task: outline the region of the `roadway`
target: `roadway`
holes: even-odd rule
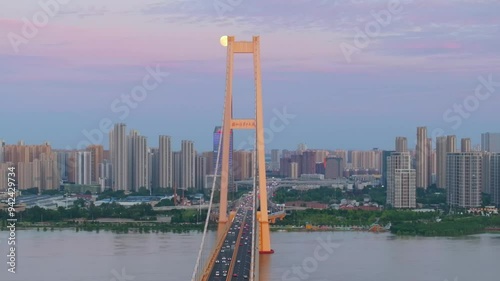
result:
[[[242,239],[245,239],[244,233],[249,234],[243,230],[246,225],[252,225],[247,222],[251,221],[252,211],[250,210],[251,200],[246,199],[241,201],[241,206],[238,210],[233,220],[226,236],[223,244],[218,254],[214,265],[209,276],[209,280],[213,281],[232,280],[240,280],[238,279],[231,279],[233,269],[236,263],[235,258],[239,252],[239,245],[241,244],[245,245]],[[249,266],[246,275],[249,276]],[[238,273],[234,272],[239,275],[240,270],[238,266]],[[246,273],[242,273],[242,276]]]
[[[252,220],[245,222],[242,229],[241,238],[237,246],[235,258],[233,258],[237,260],[233,264],[232,272],[232,279],[227,280],[248,280],[250,275],[251,260],[252,242]],[[253,214],[253,210],[247,210],[246,216],[251,218]]]
[[[232,222],[223,244],[218,254],[214,265],[209,276],[210,281],[240,281],[248,280],[250,275],[251,270],[252,236],[253,229],[252,220],[255,213],[252,207],[252,196],[246,196],[234,202],[236,206],[237,210],[236,216]],[[269,200],[270,213],[274,213],[283,212],[282,208],[278,207]],[[269,197],[271,197],[275,188],[268,188]]]

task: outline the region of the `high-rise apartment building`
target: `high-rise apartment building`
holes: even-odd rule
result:
[[[159,152],[159,148],[155,148],[151,147],[149,149],[149,168],[150,182],[151,190],[155,190],[156,188],[160,187],[159,182],[159,171],[160,173],[159,164],[159,156],[160,158]]]
[[[307,150],[302,152],[302,154],[301,169],[300,174],[315,174],[316,172],[316,151],[312,150]]]
[[[214,163],[217,161],[215,160],[214,159],[214,152],[212,151],[202,152],[202,156],[206,158],[206,167],[207,175],[212,175],[215,170]]]
[[[165,188],[169,187],[173,187],[173,155],[171,147],[171,140],[170,136],[161,135],[163,136],[159,136],[159,147],[158,154],[159,152],[158,162],[158,166],[159,170],[158,174],[159,180],[159,187]]]
[[[93,171],[92,160],[92,155],[90,151],[74,151],[72,157],[75,164],[74,173],[74,180],[75,184],[88,185],[92,184],[92,175]]]
[[[3,163],[4,163],[4,153],[6,142],[2,139],[0,139],[0,164]]]
[[[450,206],[466,208],[473,207],[479,207],[482,203],[481,192],[482,194],[482,154],[478,152],[465,152],[461,153],[447,153],[446,172],[447,202]]]
[[[187,140],[183,140],[181,144],[181,183],[180,188],[186,189],[195,187],[195,162],[196,154],[194,148],[194,142]]]
[[[177,188],[178,189],[182,187],[182,156],[181,151],[175,151],[172,158],[173,160],[173,187]]]
[[[90,152],[91,162],[91,182],[92,184],[96,184],[100,183],[99,177],[100,178],[101,177],[100,172],[100,165],[103,161],[104,157],[104,153],[103,146],[101,145],[92,145],[87,147],[87,151]]]
[[[147,143],[147,139],[145,136],[141,136],[136,130],[131,130],[130,134],[127,139],[129,160],[128,170],[129,178],[129,183],[131,190],[138,191],[142,187],[149,189],[150,188],[149,169],[149,155]]]
[[[342,178],[345,167],[345,160],[341,158],[337,157],[331,157],[331,156],[326,158],[325,169],[325,179],[335,179]]]
[[[352,151],[348,151],[348,155],[350,155],[351,167],[349,168],[356,169],[374,169],[379,171],[382,169],[381,164],[382,151],[380,150],[358,151],[354,150]]]
[[[110,155],[112,167],[112,186],[113,190],[130,190],[129,181],[129,160],[128,155],[129,149],[127,143],[126,129],[126,125],[122,123],[114,124],[114,128],[110,132],[109,137]]]
[[[489,159],[489,163],[487,171],[488,171],[488,183],[491,196],[491,199],[492,203],[499,207],[500,207],[500,153],[491,153]]]
[[[57,154],[52,149],[49,143],[45,143],[41,145],[25,145],[23,141],[19,141],[17,145],[6,145],[2,142],[0,145],[2,147],[4,162],[11,163],[16,167],[18,183],[18,188],[21,190],[35,187],[39,188],[40,191],[58,189],[60,185],[60,170],[57,163]]]
[[[430,185],[435,184],[435,180],[436,158],[435,150],[434,152],[433,147],[432,138],[428,138],[426,143],[427,157],[427,184]]]
[[[206,177],[207,173],[206,168],[206,158],[200,155],[198,155],[197,157],[196,155],[195,166],[195,187],[198,189],[202,190],[207,187],[206,186]]]
[[[436,156],[437,186],[439,188],[446,188],[446,166],[447,144],[447,139],[446,135],[441,137],[436,138]]]
[[[429,186],[428,167],[428,163],[429,151],[427,133],[427,127],[417,127],[417,142],[415,154],[416,166],[415,164],[416,172],[416,184],[418,188],[426,188]]]
[[[272,149],[271,152],[271,170],[274,171],[279,171],[280,167],[280,163],[281,151],[278,149]],[[236,177],[235,175],[235,179],[236,181]]]
[[[492,133],[489,132],[481,134],[481,150],[483,151],[495,153],[500,153],[500,133]]]
[[[100,175],[101,191],[105,191],[103,190],[107,188],[112,188],[112,181],[113,177],[112,176],[112,165],[110,161],[106,159],[99,165],[100,167]]]
[[[461,141],[461,152],[471,152],[472,150],[471,139],[469,138],[462,138]]]
[[[387,159],[388,165],[387,204],[391,205],[395,208],[416,208],[416,173],[415,169],[411,169],[411,158],[409,152],[394,152]]]
[[[396,147],[396,152],[408,152],[408,148],[407,139],[406,137],[396,137],[395,145]]]
[[[250,179],[253,175],[253,164],[252,151],[239,150],[233,152],[233,160],[234,180],[237,181]]]
[[[350,163],[350,159],[348,157],[348,151],[346,150],[334,150],[328,155],[333,156],[335,156],[344,159],[345,164],[346,163]]]
[[[290,176],[288,176],[292,179],[298,179],[299,177],[299,166],[297,162],[291,162],[289,163],[290,167]]]
[[[380,163],[381,169],[381,182],[383,186],[387,187],[387,183],[388,165],[388,157],[393,153],[397,151],[382,151],[381,164]]]
[[[213,137],[213,163],[214,171],[209,173],[211,173],[219,175],[222,167],[222,147],[223,147],[222,140],[222,127],[216,126],[214,130]],[[229,184],[231,187],[234,182],[232,170],[233,164],[233,133],[232,129],[230,133],[229,162]],[[218,167],[217,164],[217,159],[219,147],[221,148],[221,151],[219,155],[219,159]],[[216,165],[218,168],[219,171],[215,172]]]
[[[447,153],[453,153],[457,152],[456,143],[457,142],[456,137],[455,135],[448,135],[447,138],[447,145],[446,143],[447,149]]]

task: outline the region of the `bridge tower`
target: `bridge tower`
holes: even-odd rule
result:
[[[267,201],[267,190],[265,160],[265,152],[262,95],[262,87],[260,57],[260,40],[259,36],[254,36],[252,41],[235,41],[235,36],[221,37],[221,43],[227,47],[226,74],[226,88],[222,134],[221,190],[220,195],[219,224],[219,234],[226,229],[226,224],[228,221],[227,206],[229,171],[230,136],[231,130],[242,129],[254,129],[256,133],[256,144],[258,179],[258,186],[260,202],[260,210],[257,214],[258,225],[259,251],[262,254],[270,254],[274,252],[271,248]],[[233,116],[232,86],[233,82],[233,72],[234,54],[253,54],[254,75],[255,85],[255,117],[251,119],[234,119]]]

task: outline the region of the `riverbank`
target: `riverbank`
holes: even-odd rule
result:
[[[327,209],[323,210],[307,209],[309,210],[293,211],[289,214],[281,221],[277,221],[272,230],[289,231],[371,231],[378,232],[387,230],[396,235],[407,236],[425,236],[429,237],[434,236],[446,236],[450,237],[486,233],[496,229],[500,229],[500,216],[477,216],[465,214],[463,215],[445,215],[440,212],[416,212],[409,210],[386,210],[380,211],[342,210],[337,210]]]

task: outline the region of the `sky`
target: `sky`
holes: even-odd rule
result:
[[[500,132],[498,109],[500,100],[500,2],[484,0],[285,0],[44,0],[39,1],[9,1],[1,5],[0,16],[0,138],[11,144],[23,139],[28,144],[38,144],[48,140],[55,148],[79,148],[91,142],[107,146],[109,124],[122,123],[148,137],[149,146],[158,145],[158,135],[171,135],[174,149],[178,149],[182,139],[193,140],[198,151],[212,150],[212,130],[222,122],[226,74],[226,49],[219,43],[221,35],[234,35],[237,40],[250,41],[254,35],[260,35],[266,140],[266,148],[295,149],[300,142],[317,149],[393,149],[395,136],[406,136],[410,147],[416,144],[416,126],[428,126],[428,136],[451,135],[472,138],[473,144],[479,144],[482,132]],[[233,89],[235,118],[251,118],[254,113],[254,85],[251,55],[236,55]],[[251,131],[236,131],[234,148],[250,149],[253,143]]]

